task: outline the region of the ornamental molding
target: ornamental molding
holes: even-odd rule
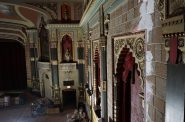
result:
[[[70,70],[76,70],[77,69],[76,65],[78,64],[75,63],[63,63],[59,64],[59,70],[69,71]]]
[[[38,69],[50,69],[51,67],[50,62],[39,62],[38,60],[37,66],[38,64]]]
[[[180,32],[184,32],[185,30],[185,26],[184,21],[185,23],[185,19],[184,15],[182,15],[174,17],[164,20],[162,24],[162,28],[163,34],[175,33]]]
[[[60,28],[79,28],[79,24],[48,24],[47,27],[47,29]]]
[[[160,19],[163,21],[165,18],[165,6],[166,4],[164,0],[157,0],[157,7],[159,11],[160,15]]]

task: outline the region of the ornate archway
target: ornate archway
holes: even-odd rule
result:
[[[144,115],[144,105],[143,107],[142,103],[144,100],[144,82],[143,78],[144,62],[144,34],[134,34],[136,35],[132,35],[115,38],[114,39],[113,43],[114,43],[113,51],[115,52],[113,54],[114,60],[113,62],[115,67],[113,67],[115,73],[114,77],[115,77],[113,84],[114,84],[113,90],[114,90],[113,104],[114,108],[113,109],[113,113],[114,121],[117,122],[121,122],[126,121],[124,122],[139,121],[137,122],[143,121]]]

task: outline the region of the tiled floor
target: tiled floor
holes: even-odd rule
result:
[[[62,112],[58,114],[42,115],[43,116],[32,117],[31,112],[31,110],[30,105],[23,105],[15,108],[11,108],[1,109],[0,112],[0,122],[67,122],[66,117],[67,119],[67,114],[72,114],[74,110],[73,108],[68,108]]]

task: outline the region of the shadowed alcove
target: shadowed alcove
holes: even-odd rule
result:
[[[26,70],[25,55],[25,51],[24,46],[20,43],[14,40],[6,39],[0,39],[0,58],[1,56],[0,65],[0,89],[1,91],[18,90],[22,90],[26,89],[27,85]]]

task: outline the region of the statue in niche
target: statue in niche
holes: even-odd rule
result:
[[[71,62],[72,60],[73,55],[72,48],[72,40],[70,36],[66,34],[67,35],[64,35],[62,39],[61,46],[62,50],[61,48],[62,52],[62,61],[65,62]]]
[[[71,55],[70,50],[71,49],[67,48],[65,54],[65,59],[68,63],[71,59]]]
[[[43,61],[49,61],[49,47],[48,32],[46,28],[45,29],[46,23],[43,16],[42,16],[40,21],[39,28],[39,33],[40,43],[41,55],[40,60]]]

